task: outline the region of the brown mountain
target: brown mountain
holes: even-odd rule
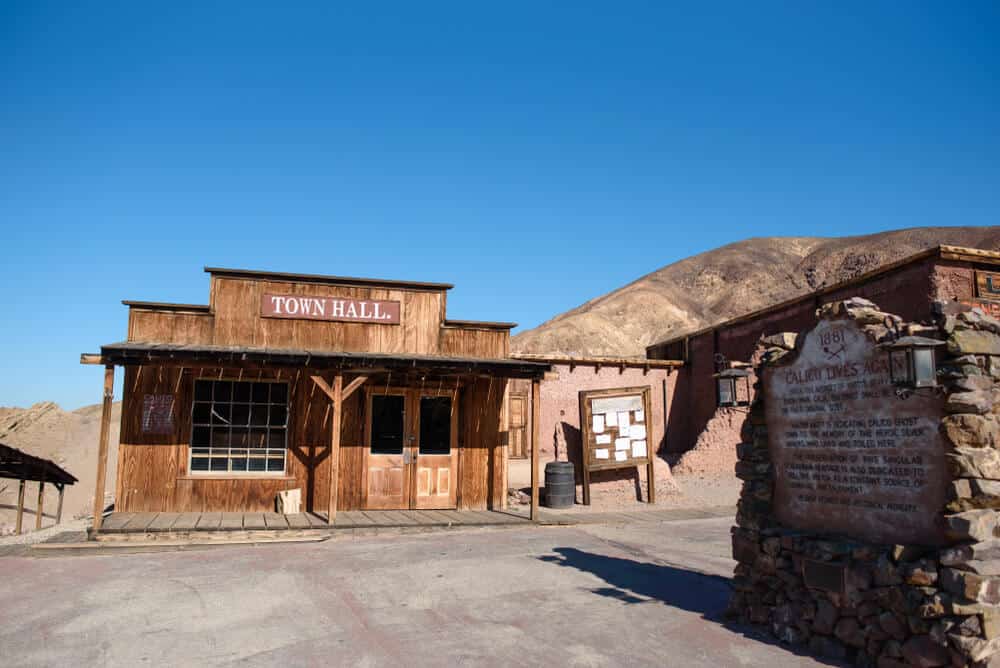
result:
[[[517,352],[643,357],[646,345],[674,336],[682,335],[851,278],[940,244],[1000,250],[1000,227],[988,227],[936,227],[912,228],[869,235],[837,238],[791,237],[753,238],[728,245],[670,264],[610,293],[591,300],[513,338],[512,349]]]
[[[0,442],[19,449],[29,454],[51,460],[78,478],[78,482],[66,488],[63,512],[63,521],[86,515],[92,511],[101,413],[101,404],[84,407],[74,411],[65,411],[53,402],[40,402],[28,408],[12,408],[0,407]],[[0,536],[11,531],[15,524],[18,482],[0,478]],[[109,455],[108,460],[108,481],[115,481],[121,402],[114,402],[112,411]],[[29,482],[26,489],[24,530],[33,530],[35,523],[34,509],[37,503],[37,483]],[[43,527],[48,527],[54,523],[57,493],[50,484],[46,490]],[[109,482],[108,488],[113,490],[113,484]]]

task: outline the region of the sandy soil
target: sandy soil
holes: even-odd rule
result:
[[[657,469],[656,502],[652,508],[701,508],[719,506],[735,506],[738,500],[742,484],[733,471],[676,475],[671,475],[668,481],[661,476],[661,468],[670,468],[660,459]],[[646,492],[644,473],[639,476],[639,493],[637,493],[635,473],[619,472],[617,480],[591,483],[591,506],[582,506],[582,486],[577,484],[577,504],[567,512],[584,512],[596,510],[639,510],[651,508],[644,500]],[[526,460],[511,460],[509,470],[509,487],[517,489],[530,488],[530,462]],[[539,481],[544,484],[544,462],[540,462]]]

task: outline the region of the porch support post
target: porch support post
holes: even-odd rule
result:
[[[332,416],[330,454],[331,470],[328,512],[328,523],[332,525],[336,518],[339,475],[339,461],[341,434],[343,378],[342,374],[338,373],[334,378],[331,397],[332,403]]]
[[[60,524],[63,508],[64,494],[65,488],[65,484],[57,484],[58,494],[58,500],[56,516],[56,524]]]
[[[93,511],[93,529],[95,533],[100,530],[103,518],[107,460],[109,446],[110,424],[113,396],[114,374],[114,365],[105,365],[104,391],[96,475]]]
[[[19,485],[17,509],[15,533],[20,536],[22,529],[23,517],[26,482],[23,478],[19,481]]]
[[[532,393],[531,416],[532,427],[531,434],[531,506],[530,514],[531,520],[537,522],[540,516],[539,505],[539,482],[538,477],[540,434],[540,382],[537,378],[532,383]]]
[[[39,480],[36,507],[35,531],[42,529],[42,520],[44,504],[44,490],[45,484],[44,480]]]

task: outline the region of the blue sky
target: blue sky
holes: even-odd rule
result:
[[[100,401],[101,371],[78,365],[78,355],[125,337],[125,298],[204,303],[207,297],[206,265],[453,282],[448,311],[455,318],[515,320],[528,327],[680,258],[754,235],[838,236],[920,225],[990,225],[1000,211],[1000,45],[1000,6],[995,3],[626,3],[60,3],[0,2],[0,220],[6,252],[0,274],[3,313],[0,406],[54,400],[69,408]]]

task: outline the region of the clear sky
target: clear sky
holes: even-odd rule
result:
[[[838,236],[920,225],[990,225],[1000,210],[1000,11],[997,2],[713,3],[456,3],[48,2],[0,2],[0,222],[2,226],[0,406],[55,400],[68,409],[100,401],[101,368],[79,366],[78,355],[126,337],[123,298],[205,303],[208,285],[203,265],[452,282],[448,313],[454,318],[514,320],[526,328],[676,260],[750,235]]]

